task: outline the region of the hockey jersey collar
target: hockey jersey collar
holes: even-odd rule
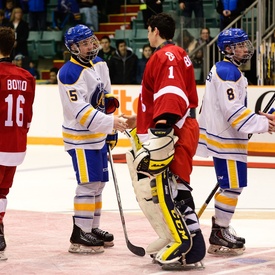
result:
[[[175,45],[174,44],[172,41],[166,41],[164,42],[158,46],[155,50],[156,51],[160,49],[166,45],[169,44]]]

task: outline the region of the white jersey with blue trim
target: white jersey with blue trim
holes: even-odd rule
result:
[[[105,115],[104,94],[111,92],[111,88],[109,72],[106,62],[99,58],[94,59],[90,66],[85,66],[73,58],[62,66],[58,73],[58,84],[63,110],[64,121],[62,126],[63,130],[63,138],[66,150],[77,148],[90,149],[101,149],[105,143],[106,135],[111,133],[113,129],[113,115]]]
[[[247,88],[248,84],[247,80],[238,68],[226,59],[215,64],[212,68],[206,80],[205,93],[203,99],[201,112],[198,120],[200,128],[200,137],[196,155],[204,157],[214,156],[220,158],[247,162],[248,133],[263,133],[268,131],[268,121],[266,117],[255,114],[253,111],[247,108]]]

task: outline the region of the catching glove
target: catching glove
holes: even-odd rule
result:
[[[174,136],[174,128],[162,129],[154,129],[150,128],[149,131],[149,140],[142,144],[142,148],[136,152],[136,156],[134,161],[134,165],[137,171],[138,172],[155,176],[160,174],[168,168],[173,159],[174,155],[174,144],[177,142],[178,138],[177,136]]]
[[[108,134],[106,138],[106,143],[109,147],[110,145],[111,150],[116,146],[118,138],[118,134],[116,130],[113,130],[112,134]]]
[[[104,102],[105,108],[105,113],[107,114],[111,114],[115,112],[117,108],[119,108],[120,105],[118,100],[113,94],[107,93],[105,90],[104,92],[104,96],[105,104]]]

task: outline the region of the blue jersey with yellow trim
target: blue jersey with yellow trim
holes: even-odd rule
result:
[[[69,61],[62,66],[58,73],[58,83],[63,111],[64,120],[62,128],[63,128],[63,138],[66,150],[77,148],[90,149],[101,149],[105,143],[106,135],[112,132],[113,128],[113,115],[105,115],[104,93],[111,93],[111,87],[108,68],[106,62],[99,58],[94,59],[89,66],[85,66],[72,57]]]
[[[247,162],[248,133],[262,133],[268,131],[268,120],[263,116],[257,115],[251,110],[247,108],[247,88],[248,84],[247,80],[238,68],[228,60],[224,60],[215,64],[212,68],[206,80],[205,93],[203,99],[202,108],[198,120],[200,128],[200,137],[196,155],[204,157],[213,156],[220,158],[229,159],[240,161]]]

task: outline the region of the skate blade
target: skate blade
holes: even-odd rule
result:
[[[213,245],[211,244],[207,251],[210,255],[211,254],[219,256],[237,256],[242,255],[245,249],[245,247],[241,248],[236,248],[234,249],[222,246],[217,245]]]
[[[68,251],[71,253],[89,254],[93,254],[102,253],[104,252],[104,250],[103,246],[86,246],[79,244],[71,244]]]
[[[166,264],[162,265],[162,269],[168,271],[180,271],[197,270],[201,270],[205,268],[202,262],[198,262],[193,264],[189,264],[183,265],[179,262],[178,263],[168,264]]]
[[[5,255],[3,251],[0,251],[0,261],[3,261],[8,259]]]
[[[108,242],[104,241],[104,248],[114,247],[112,246],[114,246],[114,242],[112,241]]]

